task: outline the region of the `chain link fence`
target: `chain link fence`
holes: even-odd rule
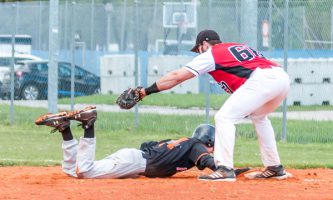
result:
[[[290,112],[303,106],[316,106],[324,110],[333,104],[333,71],[331,67],[333,63],[333,2],[329,0],[225,0],[161,1],[135,0],[113,1],[109,0],[73,1],[62,0],[54,7],[47,1],[0,3],[0,86],[1,103],[11,100],[48,100],[52,106],[57,106],[57,98],[48,99],[48,78],[56,79],[58,88],[52,88],[52,92],[56,92],[59,98],[70,97],[73,109],[76,97],[100,94],[104,95],[117,94],[128,88],[137,85],[148,86],[166,73],[182,66],[195,57],[189,50],[195,42],[196,33],[203,29],[215,29],[221,36],[224,42],[241,42],[259,50],[264,56],[285,66],[291,78],[291,90],[286,102]],[[165,93],[193,94],[202,93],[207,95],[211,93],[224,95],[223,90],[208,77],[201,77],[181,84]],[[57,78],[49,68],[55,63],[49,53],[56,57],[58,66],[51,68],[57,70]],[[57,44],[50,45],[49,37],[57,36]],[[50,11],[57,23],[50,27]],[[206,120],[210,109],[206,107]],[[16,53],[11,52],[14,44]],[[205,104],[209,107],[209,102],[201,102]]]

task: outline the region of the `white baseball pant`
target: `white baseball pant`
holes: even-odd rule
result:
[[[247,116],[251,119],[256,131],[260,148],[262,163],[263,161],[264,166],[271,166],[281,164],[276,144],[274,131],[270,121],[267,116],[276,109],[287,95],[290,87],[290,81],[286,72],[281,67],[274,67],[266,69],[256,69],[251,75],[249,79],[228,98],[224,104],[216,114],[215,119],[216,130],[215,134],[214,157],[216,165],[222,165],[233,168],[234,167],[233,158],[236,130],[235,125],[243,121]]]
[[[87,138],[81,137],[79,144],[75,139],[68,141],[63,141],[62,146],[64,159],[62,164],[62,168],[65,173],[71,176],[81,178],[133,178],[139,176],[139,174],[144,172],[146,167],[146,159],[144,159],[142,155],[142,151],[137,149],[131,148],[127,148],[121,149],[107,157],[103,159],[96,161],[95,160],[96,138]]]

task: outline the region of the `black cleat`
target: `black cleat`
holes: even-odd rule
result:
[[[36,119],[35,122],[36,125],[43,125],[53,127],[55,128],[51,131],[52,133],[56,131],[57,130],[61,132],[71,125],[69,119],[68,121],[66,115],[68,114],[65,112],[61,112],[56,114],[48,113],[43,115]]]
[[[250,170],[252,169],[250,167],[246,167],[244,168],[240,168],[233,170],[235,171],[235,175],[237,176]]]
[[[280,180],[288,178],[288,176],[285,171],[282,165],[277,165],[275,166],[268,166],[264,171],[260,173],[255,175],[254,178],[255,179],[265,179],[269,178],[280,179]]]
[[[203,175],[198,177],[199,180],[210,181],[221,181],[232,182],[236,181],[236,177],[234,169],[223,166],[219,166],[217,170],[212,173],[208,175]]]
[[[85,130],[86,129],[93,125],[97,118],[97,115],[96,106],[89,106],[81,110],[79,110],[73,111],[68,113],[66,117],[67,117],[68,120],[75,120],[81,122],[82,122],[82,126]]]

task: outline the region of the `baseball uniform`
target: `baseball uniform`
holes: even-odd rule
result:
[[[75,139],[68,141],[63,141],[62,145],[64,158],[62,166],[64,172],[71,176],[81,178],[134,178],[140,175],[148,177],[166,177],[174,175],[175,173],[187,170],[195,166],[201,170],[207,167],[213,170],[216,169],[213,158],[208,152],[207,148],[196,138],[185,138],[178,140],[166,140],[159,142],[153,142],[143,143],[139,149],[131,148],[127,148],[121,149],[107,157],[103,159],[95,161],[96,138],[87,138],[81,137],[79,144]]]
[[[213,46],[203,53],[199,55],[186,65],[185,69],[197,76],[208,72],[215,80],[227,93],[232,94],[219,110],[215,116],[215,122],[216,128],[214,158],[217,166],[226,166],[232,168],[234,167],[233,161],[233,157],[236,129],[234,125],[241,122],[247,117],[251,119],[255,127],[259,142],[261,154],[261,158],[264,166],[272,166],[281,164],[277,149],[274,132],[270,121],[266,116],[276,109],[287,95],[290,87],[289,77],[285,71],[275,63],[264,58],[261,53],[243,44],[235,43],[221,43]]]

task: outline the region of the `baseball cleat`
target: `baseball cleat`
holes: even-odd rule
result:
[[[254,174],[245,175],[245,177],[249,178],[250,179],[265,179],[272,178],[281,180],[284,179],[288,178],[288,174],[285,171],[282,165],[277,165],[275,166],[270,166],[266,167],[264,171]]]
[[[81,122],[82,122],[82,126],[85,130],[86,129],[93,125],[97,118],[97,115],[96,106],[88,106],[81,110],[78,110],[70,112],[66,116],[68,120],[75,120]]]
[[[233,170],[235,171],[235,175],[237,176],[250,170],[252,169],[250,167],[246,167],[244,168],[240,168]]]
[[[236,181],[236,177],[234,169],[223,166],[219,166],[217,170],[212,173],[208,175],[203,175],[198,177],[199,180],[208,181],[219,181],[232,182]]]
[[[39,117],[35,120],[35,124],[38,125],[43,125],[52,127],[56,128],[51,131],[52,133],[56,131],[57,130],[61,131],[60,132],[66,129],[70,125],[70,121],[69,120],[68,121],[66,115],[68,114],[65,112],[61,112],[56,114],[48,113],[43,115]]]

